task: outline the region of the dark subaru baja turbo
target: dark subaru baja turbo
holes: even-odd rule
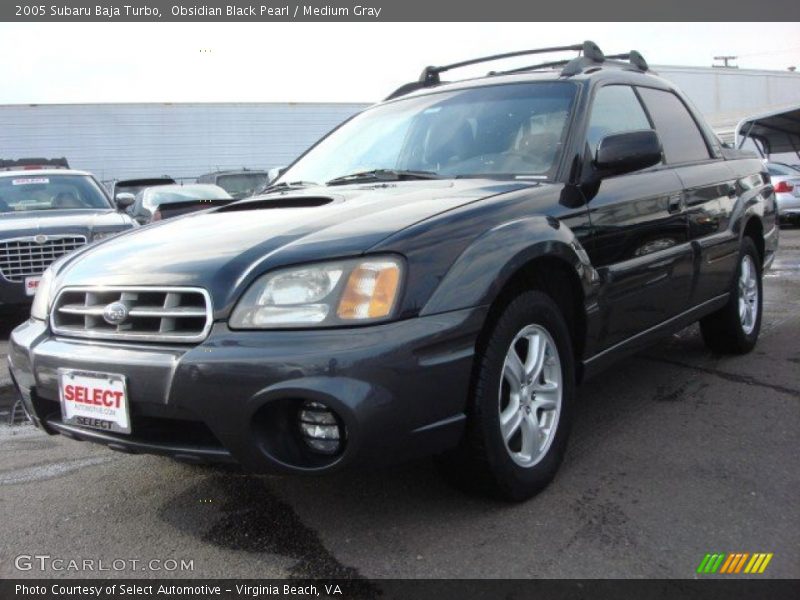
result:
[[[256,472],[323,473],[354,464],[383,463],[436,454],[444,473],[511,499],[526,499],[551,481],[564,454],[574,409],[576,385],[615,360],[698,320],[706,343],[717,352],[745,353],[755,346],[761,324],[762,272],[772,262],[778,243],[773,189],[762,162],[722,145],[681,93],[651,72],[638,52],[606,57],[593,43],[515,53],[425,70],[420,78],[340,126],[310,149],[259,196],[142,228],[82,249],[52,265],[41,280],[29,320],[13,332],[8,361],[29,418],[46,431],[132,453],[157,453],[192,462],[234,461]],[[448,69],[509,56],[578,50],[578,57],[450,83],[439,80]]]

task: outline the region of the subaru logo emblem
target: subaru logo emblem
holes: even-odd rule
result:
[[[39,244],[43,244],[47,242],[48,238],[45,234],[39,234],[34,237],[34,241]]]
[[[113,302],[105,307],[103,311],[103,317],[106,322],[111,325],[118,325],[124,322],[128,316],[128,309],[126,305],[121,302]]]

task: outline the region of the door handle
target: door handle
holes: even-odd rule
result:
[[[683,194],[676,194],[669,197],[667,210],[670,214],[674,214],[682,212],[684,210],[685,206],[684,198]]]

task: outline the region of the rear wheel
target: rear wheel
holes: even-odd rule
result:
[[[571,411],[574,392],[574,361],[568,328],[558,307],[550,297],[540,292],[524,292],[510,302],[497,320],[477,356],[475,380],[469,406],[467,433],[461,447],[444,459],[445,468],[458,472],[460,482],[511,500],[524,500],[544,488],[553,478],[564,454],[571,420]]]
[[[739,256],[737,270],[730,292],[728,303],[716,312],[700,320],[701,333],[706,344],[711,350],[720,353],[743,354],[751,351],[756,344],[760,331],[763,301],[761,264],[759,254],[751,237],[744,237]]]

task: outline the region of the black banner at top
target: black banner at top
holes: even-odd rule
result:
[[[35,22],[87,22],[91,21],[142,22],[194,22],[211,21],[254,22],[303,21],[308,22],[343,21],[358,22],[401,22],[406,21],[451,22],[586,21],[726,21],[800,21],[800,3],[795,0],[761,0],[757,2],[734,2],[730,0],[617,0],[556,2],[552,0],[493,0],[489,2],[473,0],[228,0],[224,2],[196,0],[58,0],[54,1],[4,0],[0,5],[0,21]]]

